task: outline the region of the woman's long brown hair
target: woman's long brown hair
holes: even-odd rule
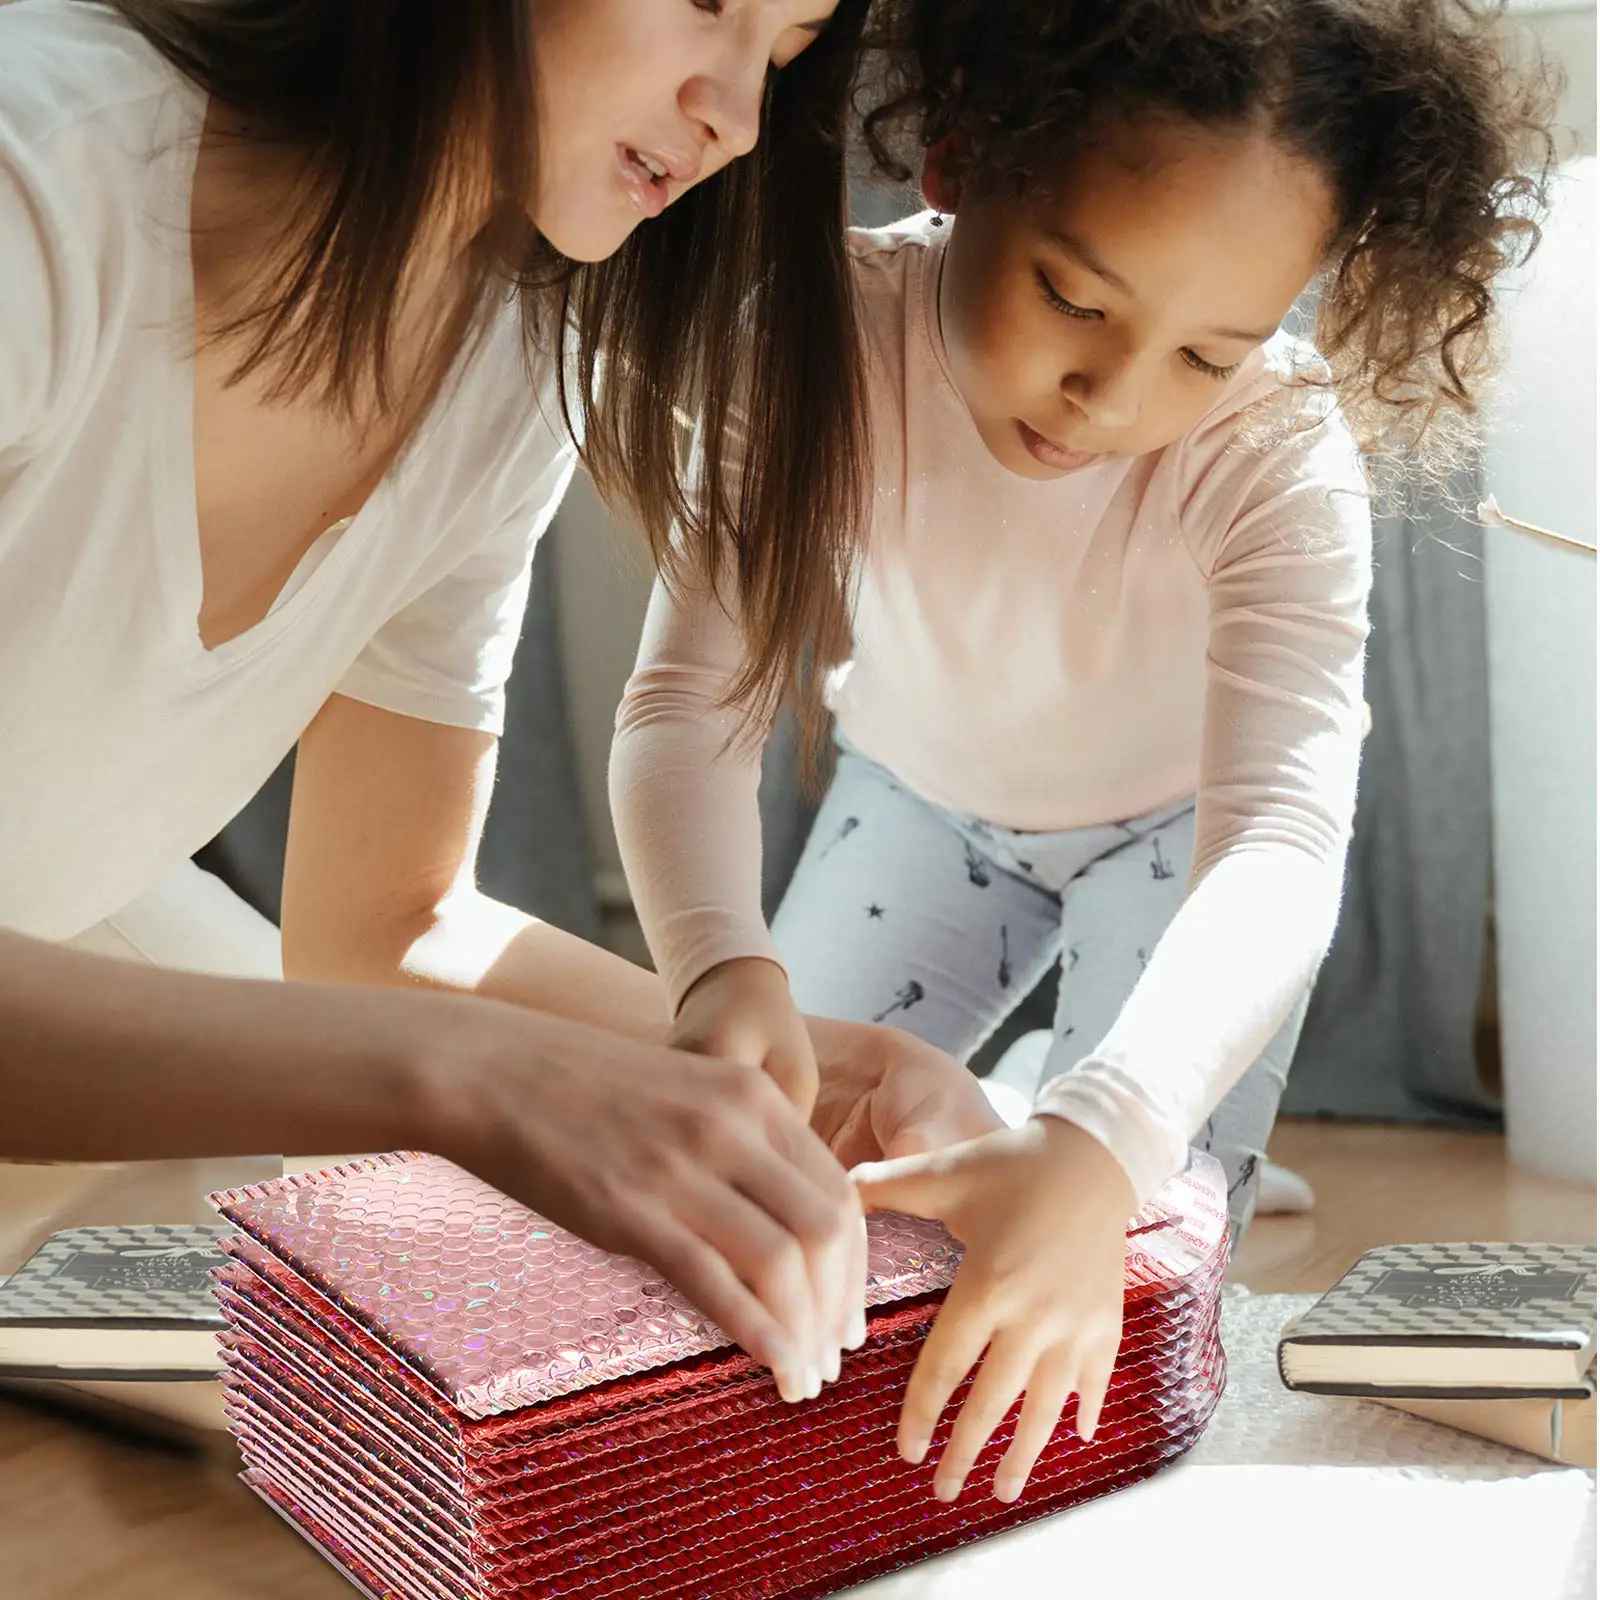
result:
[[[633,513],[668,579],[733,580],[749,648],[749,666],[735,693],[764,720],[790,692],[817,726],[815,675],[841,658],[849,642],[841,581],[865,503],[866,422],[845,246],[844,149],[851,86],[868,0],[843,0],[819,40],[769,81],[757,151],[695,187],[600,264],[571,263],[538,236],[522,210],[537,168],[530,0],[112,0],[149,42],[256,136],[292,151],[304,161],[303,206],[284,227],[283,244],[224,333],[237,343],[236,379],[259,371],[279,397],[307,393],[348,408],[365,395],[405,413],[391,373],[393,330],[405,272],[436,207],[481,201],[489,221],[476,238],[429,377],[438,380],[502,285],[517,286],[532,355],[551,360],[569,327],[576,335],[575,363],[558,362],[562,401],[602,495]],[[689,483],[688,428],[697,422],[707,444],[703,478],[715,491],[697,497]],[[740,414],[738,466],[729,444],[736,407]]]

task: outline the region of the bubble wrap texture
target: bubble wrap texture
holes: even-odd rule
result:
[[[865,1347],[845,1356],[841,1378],[814,1401],[785,1406],[767,1374],[716,1334],[663,1315],[656,1345],[630,1344],[619,1376],[598,1375],[591,1350],[589,1365],[519,1367],[534,1340],[501,1335],[488,1346],[499,1366],[459,1366],[460,1343],[478,1323],[497,1329],[521,1307],[542,1328],[563,1282],[581,1282],[586,1307],[639,1306],[648,1277],[638,1264],[601,1256],[476,1184],[458,1220],[497,1221],[466,1275],[493,1261],[492,1317],[414,1316],[441,1299],[439,1263],[414,1246],[440,1230],[430,1197],[472,1182],[434,1159],[405,1157],[221,1197],[224,1209],[254,1235],[228,1241],[229,1263],[218,1275],[228,1415],[246,1461],[245,1481],[368,1593],[389,1600],[645,1600],[716,1596],[803,1600],[1134,1482],[1184,1453],[1199,1437],[1226,1381],[1218,1325],[1226,1245],[1221,1169],[1202,1159],[1130,1226],[1125,1336],[1095,1441],[1077,1439],[1070,1406],[1021,1501],[1007,1507],[980,1490],[1015,1428],[1015,1408],[981,1455],[969,1491],[949,1506],[931,1498],[928,1466],[908,1468],[894,1450],[900,1397],[958,1256],[948,1239],[906,1219],[882,1218],[871,1239],[876,1299]],[[511,1410],[469,1412],[459,1401],[461,1370],[495,1398],[542,1383],[547,1397]],[[538,1274],[506,1260],[500,1242],[540,1233]],[[406,1172],[404,1205],[371,1206],[372,1178]],[[936,1453],[968,1388],[963,1385],[934,1438]]]
[[[220,1211],[379,1337],[470,1418],[508,1411],[726,1346],[728,1338],[642,1263],[593,1248],[440,1157],[403,1152],[212,1196]],[[1130,1225],[1130,1286],[1156,1286],[1210,1252],[1220,1223],[1214,1212],[1215,1162],[1197,1152],[1191,1170],[1172,1181]],[[889,1213],[869,1218],[868,1307],[947,1288],[960,1261],[960,1247],[938,1223]]]

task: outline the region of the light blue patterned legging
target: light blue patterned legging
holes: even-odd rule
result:
[[[1054,1076],[1095,1047],[1108,1031],[1182,899],[1193,852],[1194,808],[1191,800],[1124,823],[1051,833],[1021,833],[944,810],[915,795],[878,765],[847,746],[773,928],[800,1009],[814,1015],[893,1024],[965,1061],[1061,957],[1061,976],[1053,1042],[1042,1076]],[[1228,1177],[1231,1230],[1236,1241],[1254,1211],[1261,1162],[1305,1012],[1305,998],[1192,1141],[1221,1160]],[[1031,1097],[1037,1084],[1012,1084]]]

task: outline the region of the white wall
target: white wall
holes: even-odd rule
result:
[[[1500,1032],[1509,1147],[1513,1161],[1554,1175],[1593,1183],[1595,1176],[1596,1056],[1596,558],[1494,526],[1484,534]],[[1502,297],[1507,362],[1485,441],[1484,483],[1506,514],[1592,545],[1596,539],[1595,258],[1596,157],[1570,162],[1558,182],[1542,245],[1527,274]]]
[[[1596,8],[1594,0],[1512,0],[1507,26],[1513,53],[1531,43],[1559,72],[1563,80],[1558,120],[1564,132],[1564,154],[1594,154],[1596,150]]]
[[[1485,577],[1490,696],[1499,1024],[1509,1149],[1514,1162],[1555,1175],[1592,1183],[1595,1176],[1596,1054],[1596,559],[1490,527],[1485,533]],[[1586,541],[1596,540],[1595,393],[1596,8],[1523,0],[1513,24],[1564,71],[1563,150],[1579,155],[1557,185],[1542,248],[1502,301],[1507,363],[1486,434],[1485,482],[1505,513]]]

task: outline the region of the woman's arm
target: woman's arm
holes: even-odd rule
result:
[[[860,1302],[860,1212],[842,1169],[767,1079],[736,1064],[688,1055],[516,1007],[436,993],[226,980],[143,968],[0,933],[0,1155],[81,1159],[187,1157],[281,1149],[422,1147],[444,1155],[594,1243],[651,1262],[754,1356],[773,1368],[789,1399],[811,1392],[837,1361],[839,1334]],[[818,1299],[817,1283],[834,1288],[835,1302]]]
[[[285,977],[354,984],[411,984],[479,994],[654,1042],[663,1040],[668,1020],[659,985],[648,972],[479,892],[473,879],[478,848],[494,782],[497,742],[492,734],[418,720],[335,695],[303,734],[298,750],[282,903]]]
[[[185,1158],[274,1150],[390,1148],[416,1142],[433,1015],[420,1019],[388,1004],[388,997],[204,977],[96,957],[0,931],[0,1156],[74,1160]]]
[[[282,909],[285,975],[328,982],[421,985],[479,994],[659,1043],[670,1034],[671,1016],[660,979],[632,964],[480,892],[473,871],[494,780],[497,745],[492,735],[408,718],[335,695],[301,738],[297,761]],[[706,838],[687,836],[697,817],[682,792],[642,761],[629,795],[654,816],[648,858],[674,881],[698,872],[740,878],[746,852],[734,844],[730,862]],[[748,796],[750,869],[759,880],[759,825],[752,779]],[[706,757],[699,787],[716,789],[724,777],[689,735],[687,762]],[[757,882],[751,942],[771,946],[760,912]],[[629,804],[618,830],[636,841],[640,811]],[[740,820],[741,798],[731,796],[723,811]]]
[[[580,1046],[583,1060],[607,1052],[630,1071],[697,1083],[707,1093],[688,1063],[729,1054],[710,1050],[693,1057],[660,1047],[670,1026],[661,986],[653,975],[481,894],[472,873],[493,779],[495,742],[489,734],[416,720],[336,696],[301,737],[282,905],[285,976],[339,984],[401,985],[475,995],[537,1012],[541,1029],[558,1029],[557,1019],[605,1028],[560,1034],[549,1052]],[[826,1083],[817,1106],[817,1133],[850,1161],[932,1147],[986,1132],[995,1122],[972,1079],[944,1055],[891,1030],[812,1020],[808,1032]],[[807,1233],[806,1262],[817,1305],[849,1309],[843,1335],[859,1330],[860,1239],[833,1228],[820,1245]],[[634,1115],[643,1092],[628,1072],[605,1073],[616,1115]],[[771,1136],[781,1158],[797,1161],[796,1128],[786,1123]],[[744,1206],[725,1194],[715,1204],[724,1211]],[[718,1073],[729,1069],[727,1059],[709,1059]],[[821,1369],[831,1372],[838,1344]]]
[[[471,871],[493,775],[494,745],[490,736],[404,718],[336,697],[301,740],[284,895],[284,956],[287,975],[339,983],[403,984],[476,993],[656,1044],[669,1038],[665,992],[656,976],[476,891]],[[803,1021],[822,1077],[813,1125],[845,1163],[940,1147],[999,1126],[972,1077],[942,1053],[897,1030],[809,1017]]]
[[[471,994],[539,1013],[538,1025],[549,1030],[557,1018],[610,1030],[618,1060],[629,1058],[620,1036],[653,1043],[654,1054],[685,1066],[689,1058],[660,1048],[667,1022],[659,986],[649,973],[479,892],[473,879],[477,852],[493,783],[496,742],[488,733],[418,720],[335,695],[301,738],[297,759],[282,909],[284,975],[338,984],[406,984]],[[838,1350],[856,1324],[865,1267],[862,1245],[834,1185],[825,1212],[799,1233],[801,1274],[786,1287],[768,1285],[772,1308],[790,1324],[822,1328],[813,1364],[825,1378],[836,1373]],[[797,1196],[798,1171],[786,1177],[781,1168],[824,1150],[798,1122],[780,1131],[760,1207],[687,1166],[672,1178],[703,1227],[717,1229],[722,1255],[744,1248],[724,1230],[737,1216],[744,1244],[763,1232],[775,1247],[783,1244],[769,1207],[784,1205],[785,1227],[794,1232],[784,1195]],[[625,1074],[614,1083],[615,1104],[595,1107],[598,1119],[648,1117],[649,1087]],[[752,1256],[740,1254],[737,1275],[746,1283],[767,1281]],[[573,1128],[574,1138],[598,1138],[600,1130]],[[620,1191],[612,1204],[632,1204]]]

